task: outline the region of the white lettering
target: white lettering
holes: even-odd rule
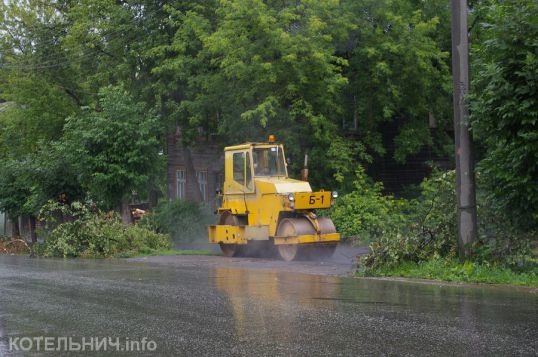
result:
[[[15,338],[10,337],[9,340],[9,350],[12,351],[19,351],[18,340],[19,342],[19,337],[15,337]]]
[[[29,351],[32,349],[33,345],[32,339],[28,337],[24,337],[20,339],[19,346],[22,351]],[[27,346],[24,346],[25,342],[27,342]]]

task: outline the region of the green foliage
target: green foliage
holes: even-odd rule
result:
[[[424,118],[431,110],[440,121],[448,118],[443,108],[449,104],[444,89],[448,67],[437,28],[447,26],[436,16],[448,16],[438,1],[426,4],[392,0],[355,2],[351,1],[196,1],[165,3],[140,0],[119,3],[109,0],[53,1],[30,0],[24,3],[8,0],[0,4],[3,20],[0,24],[0,99],[10,102],[0,113],[0,159],[42,161],[34,155],[54,151],[53,155],[45,155],[48,164],[21,168],[26,172],[47,172],[46,186],[39,180],[19,180],[18,186],[24,197],[17,196],[17,210],[31,202],[34,213],[45,200],[66,196],[69,202],[87,196],[106,208],[115,207],[122,198],[133,190],[142,192],[150,172],[155,172],[155,146],[164,149],[164,139],[156,144],[154,137],[181,125],[184,142],[189,143],[203,130],[207,133],[217,133],[222,144],[261,140],[270,132],[286,144],[288,156],[292,156],[291,173],[298,174],[305,151],[310,155],[311,179],[313,186],[347,191],[353,188],[354,167],[359,163],[372,161],[373,154],[383,152],[379,124],[394,119],[403,130],[397,142],[399,161],[431,141]],[[360,121],[360,129],[351,137],[341,130],[353,117]]]
[[[58,52],[57,37],[61,32],[58,28],[62,22],[60,13],[56,11],[55,6],[46,2],[30,0],[24,3],[9,0],[1,3],[0,10],[2,17],[0,24],[0,101],[7,101],[8,105],[0,107],[0,158],[17,159],[20,154],[24,156],[35,152],[41,141],[53,140],[60,137],[65,118],[78,110],[79,103],[70,83],[76,76],[71,73],[61,73],[57,62],[64,61]],[[33,71],[29,71],[34,67],[39,67]]]
[[[125,226],[114,212],[106,213],[96,210],[92,210],[87,206],[79,202],[75,202],[70,205],[63,205],[49,201],[40,212],[40,217],[46,224],[46,237],[45,242],[35,248],[35,254],[51,257],[70,257],[99,258],[147,253],[170,248],[170,239],[165,235],[159,234],[140,226],[134,225]],[[59,217],[65,217],[65,222],[60,222]]]
[[[91,198],[96,200],[101,206],[107,209],[119,207],[121,201],[133,191],[143,191],[147,185],[150,175],[157,172],[159,144],[157,137],[159,133],[158,119],[151,111],[147,113],[143,104],[135,102],[127,92],[120,87],[107,87],[100,91],[99,107],[94,110],[87,110],[76,116],[68,118],[64,130],[64,137],[61,144],[65,155],[76,169],[81,185],[88,191]]]
[[[0,163],[0,209],[15,217],[22,215],[36,216],[42,206],[51,198],[68,202],[83,198],[83,194],[72,165],[60,152],[57,145],[53,144],[46,150],[42,145],[37,152],[15,159],[6,159]]]
[[[379,0],[347,1],[343,3],[349,10],[349,21],[356,26],[350,33],[350,40],[354,44],[348,47],[350,52],[349,65],[345,74],[351,80],[347,90],[348,104],[347,126],[351,118],[358,118],[360,124],[358,130],[361,139],[373,153],[385,154],[378,128],[384,122],[395,122],[399,130],[395,142],[394,158],[403,163],[408,155],[416,153],[426,144],[435,144],[427,124],[427,119],[430,113],[435,116],[440,127],[451,126],[450,101],[446,100],[451,90],[450,71],[447,63],[449,56],[447,47],[440,47],[437,31],[440,23],[450,21],[448,14],[443,8],[432,9],[433,2],[425,2],[415,7],[408,1]]]
[[[29,164],[23,160],[19,161],[11,160],[6,160],[0,163],[0,210],[6,212],[15,217],[25,213],[28,201],[31,195],[32,179],[28,169]]]
[[[378,239],[370,244],[370,253],[364,260],[364,264],[369,270],[374,271],[381,269],[392,269],[408,262],[416,263],[425,262],[435,259],[455,259],[457,255],[457,219],[455,185],[455,171],[436,172],[429,178],[424,180],[421,185],[421,194],[418,199],[407,202],[407,214],[395,224],[389,226]],[[480,191],[477,198],[478,206],[479,238],[472,247],[472,260],[478,263],[487,264],[495,264],[515,270],[521,269],[525,270],[532,259],[531,254],[531,242],[536,236],[536,232],[523,230],[510,224],[506,216],[492,205],[485,194]]]
[[[498,206],[495,198],[486,190],[479,190],[477,196],[478,208],[478,238],[473,247],[474,260],[481,262],[488,263],[488,262],[507,265],[513,269],[524,269],[527,263],[532,260],[532,243],[536,243],[538,235],[538,229],[531,229],[527,226],[521,226],[514,223],[511,214],[502,209]],[[482,176],[478,176],[478,185],[482,185]]]
[[[453,258],[457,256],[455,188],[454,190],[455,174],[452,170],[451,172],[439,173],[431,178],[425,180],[421,185],[421,197],[409,203],[409,211],[400,225],[393,226],[389,229],[376,241],[370,245],[370,254],[365,258],[364,263],[369,269],[374,270],[384,267],[393,267],[405,262],[414,262],[425,261],[433,258],[446,257]]]
[[[399,161],[419,150],[424,144],[432,142],[426,120],[429,112],[433,112],[440,123],[449,122],[447,92],[449,88],[447,53],[440,50],[433,38],[439,21],[430,6],[427,16],[400,1],[387,1],[355,2],[346,1],[302,1],[294,3],[275,1],[229,1],[180,4],[165,7],[171,18],[166,23],[175,33],[169,44],[160,44],[147,51],[147,56],[157,64],[151,71],[158,79],[155,89],[158,93],[158,110],[182,125],[184,138],[192,138],[200,127],[219,133],[226,144],[244,140],[263,140],[270,131],[286,144],[288,155],[293,157],[291,172],[298,172],[305,151],[311,156],[311,181],[316,186],[349,189],[355,173],[348,169],[363,161],[369,161],[372,154],[385,151],[380,142],[379,124],[384,121],[396,120],[400,122],[404,135],[397,141]],[[338,129],[357,116],[362,124],[352,141]],[[169,88],[175,88],[172,96]]]
[[[475,137],[485,147],[485,154],[479,165],[479,169],[491,194],[492,202],[503,211],[513,224],[529,229],[538,228],[538,161],[536,155],[538,151],[538,42],[538,4],[534,1],[512,1],[508,2],[497,2],[482,10],[483,15],[481,33],[482,39],[474,45],[472,51],[473,77],[470,104],[472,129]]]
[[[5,1],[0,6],[2,17],[0,24],[0,102],[8,101],[0,104],[0,207],[14,217],[21,215],[36,215],[44,202],[51,198],[56,198],[63,193],[73,197],[78,195],[75,182],[64,187],[65,182],[73,176],[68,173],[69,167],[61,157],[56,162],[52,159],[54,150],[49,143],[61,137],[63,125],[66,117],[79,111],[75,93],[71,91],[68,83],[73,76],[59,74],[58,67],[43,66],[43,61],[59,58],[53,45],[57,26],[61,21],[57,11],[42,2],[30,1],[24,4],[14,1]],[[41,70],[21,72],[20,68],[32,68],[37,62],[41,62]]]
[[[359,167],[356,172],[356,177],[354,181],[354,189],[351,193],[344,195],[338,199],[336,203],[326,214],[331,217],[336,226],[338,231],[346,238],[364,243],[374,241],[381,238],[389,231],[404,224],[407,220],[405,214],[408,204],[406,201],[393,198],[392,196],[385,196],[382,192],[382,184],[378,183],[371,183],[365,173],[363,168]]]
[[[207,241],[207,229],[208,225],[216,223],[215,215],[210,212],[208,207],[199,205],[182,200],[163,201],[153,210],[143,217],[140,223],[141,226],[164,234],[169,234],[174,243],[186,243],[196,241]]]
[[[352,175],[356,173],[353,170],[355,166],[348,164],[358,158],[364,162],[372,162],[372,157],[367,152],[366,148],[362,143],[342,139],[344,138],[336,137],[332,141],[325,155],[329,167],[334,174],[334,178],[341,190],[350,191],[359,183],[351,179]],[[361,179],[364,179],[364,172],[361,165],[360,170]]]
[[[290,172],[298,174],[305,151],[309,154],[312,186],[346,191],[331,213],[339,229],[347,236],[374,242],[369,263],[372,268],[454,255],[456,220],[452,173],[437,175],[422,184],[420,199],[408,201],[382,195],[382,185],[369,182],[360,166],[385,153],[380,127],[387,124],[396,128],[394,158],[401,163],[428,143],[437,151],[452,152],[452,142],[442,130],[452,126],[449,76],[450,14],[447,1],[362,0],[296,1],[198,0],[166,3],[143,0],[128,1],[6,0],[0,4],[0,100],[9,102],[0,104],[0,208],[12,215],[35,215],[49,198],[69,203],[88,198],[104,209],[114,208],[134,190],[142,194],[159,173],[165,135],[181,125],[184,143],[191,143],[200,133],[217,134],[222,144],[261,140],[273,132],[286,146],[287,154],[293,158]],[[473,132],[486,157],[480,163],[481,179],[489,188],[479,193],[480,237],[474,248],[476,261],[492,261],[516,267],[528,260],[529,240],[536,236],[538,217],[537,111],[537,4],[520,0],[513,2],[490,1],[475,3],[470,17],[485,26],[473,27],[473,79],[471,102],[471,123]],[[205,235],[205,225],[212,220],[203,210],[173,202],[161,206],[143,223],[182,241]],[[58,235],[58,252],[68,250],[64,237],[76,237],[77,222],[69,222]],[[427,119],[434,115],[439,129],[433,137]],[[101,254],[115,250],[100,242]],[[100,226],[106,219],[98,214],[93,225]],[[68,254],[86,249],[84,244]]]
[[[73,167],[72,163],[81,164],[78,157],[73,157],[72,147],[64,148],[62,138],[64,125],[68,117],[89,118],[88,110],[83,114],[79,114],[82,108],[94,108],[98,111],[102,109],[99,102],[98,90],[112,83],[122,82],[132,84],[132,77],[142,81],[146,80],[135,51],[125,43],[127,39],[133,40],[142,33],[127,15],[133,9],[108,1],[67,3],[63,1],[40,1],[30,0],[24,3],[8,0],[0,4],[2,19],[0,26],[0,102],[9,101],[0,105],[0,161],[6,170],[0,170],[0,181],[8,184],[0,189],[0,205],[9,206],[10,215],[29,214],[35,216],[43,203],[50,199],[72,202],[83,197],[85,193],[79,181],[80,167]],[[99,177],[91,182],[86,175],[84,185],[87,190],[103,192],[91,185],[103,177]],[[112,161],[121,159],[124,166],[133,161],[130,157],[116,158],[108,152],[106,157]],[[118,173],[115,178],[102,180],[110,187],[110,181],[125,179]],[[131,105],[132,100],[129,96],[117,104]],[[138,87],[130,85],[130,90],[135,93]],[[156,162],[150,151],[147,156]],[[106,197],[112,201],[117,201],[116,197]],[[139,181],[144,180],[144,175],[139,175]],[[132,124],[138,124],[136,115]],[[128,25],[118,29],[119,24]],[[102,15],[107,10],[110,16]],[[154,6],[143,6],[148,10]]]
[[[533,287],[538,287],[538,265],[535,265],[523,272],[518,272],[506,267],[497,265],[469,261],[462,263],[454,259],[441,259],[435,258],[427,261],[415,262],[405,262],[397,266],[383,267],[374,271],[370,270],[362,271],[358,275],[367,276],[394,276],[412,278],[428,279],[470,283],[505,284],[526,286]]]

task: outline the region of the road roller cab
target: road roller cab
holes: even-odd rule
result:
[[[223,200],[221,206],[217,211],[219,218],[218,224],[209,227],[209,241],[220,245],[225,256],[255,255],[270,256],[276,253],[285,260],[331,255],[341,238],[329,217],[318,217],[316,210],[330,208],[337,196],[336,192],[324,191],[313,192],[308,181],[289,179],[283,146],[270,137],[267,143],[249,143],[225,148],[225,179],[223,189],[219,194]]]

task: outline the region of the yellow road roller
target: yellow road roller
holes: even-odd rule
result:
[[[208,226],[209,242],[219,244],[224,255],[228,257],[239,256],[261,256],[266,257],[278,255],[285,261],[331,256],[340,240],[340,236],[330,218],[317,216],[316,210],[330,208],[338,196],[337,192],[321,190],[313,193],[307,178],[306,161],[301,180],[288,178],[287,165],[283,145],[275,142],[274,137],[270,136],[267,143],[247,143],[225,148],[225,177],[223,189],[218,193],[222,203],[217,211],[219,224]]]

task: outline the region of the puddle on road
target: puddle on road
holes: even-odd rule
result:
[[[466,335],[483,340],[483,348],[487,351],[487,338],[481,337],[486,331],[494,336],[506,333],[506,326],[521,324],[525,326],[536,326],[537,297],[533,294],[487,287],[464,288],[456,286],[443,286],[404,282],[372,280],[275,272],[265,272],[225,268],[216,268],[209,271],[209,280],[227,299],[229,308],[234,318],[235,334],[245,340],[252,339],[254,334],[262,331],[267,339],[274,342],[300,339],[300,331],[313,324],[327,327],[323,330],[345,334],[337,320],[357,315],[362,320],[354,322],[358,326],[373,322],[376,330],[396,330],[398,334],[406,335],[405,326],[409,329],[432,325],[431,333],[448,331],[452,334]],[[312,321],[311,311],[321,311],[331,317],[330,321]],[[367,332],[352,332],[360,340]],[[488,335],[493,345],[495,338]],[[390,337],[401,342],[397,336]]]

